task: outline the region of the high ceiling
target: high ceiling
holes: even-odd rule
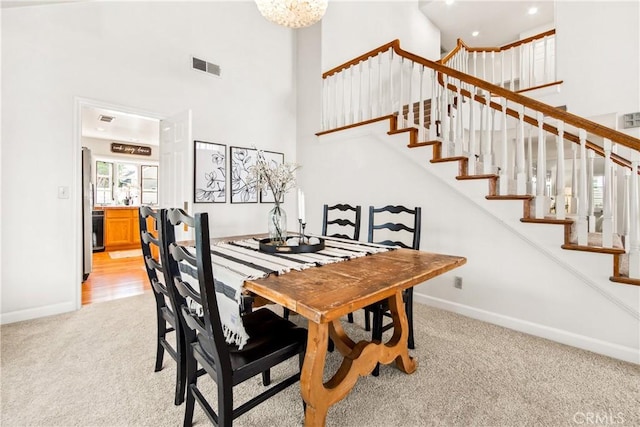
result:
[[[418,0],[420,9],[441,31],[441,46],[446,53],[455,47],[457,39],[461,37],[470,47],[497,47],[517,40],[521,34],[546,26],[552,28],[554,20],[554,2],[550,0],[506,0],[502,1],[468,0]],[[82,136],[154,145],[158,145],[158,121],[113,111],[102,110],[94,108],[85,108],[82,115]],[[34,6],[84,0],[1,0],[0,6],[3,8],[25,6]],[[116,117],[113,122],[109,123],[99,121],[100,114],[110,115]],[[537,13],[533,15],[527,14],[529,7],[538,7]],[[478,36],[472,37],[472,31],[479,31]]]
[[[546,26],[552,28],[554,20],[554,0],[522,0],[500,1],[468,0],[456,0],[452,2],[443,0],[420,0],[419,5],[421,10],[441,32],[441,46],[446,53],[452,50],[456,45],[458,37],[471,47],[498,47],[520,39],[520,34]],[[527,13],[531,7],[537,7],[537,13],[533,14]],[[473,31],[480,32],[476,37],[472,36]]]

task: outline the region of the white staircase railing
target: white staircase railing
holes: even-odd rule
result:
[[[555,57],[555,29],[500,47],[470,47],[459,38],[456,47],[439,62],[461,72],[471,75],[515,92],[520,92],[559,83],[556,76]]]
[[[640,140],[540,102],[478,78],[402,50],[396,40],[324,73],[322,131],[328,131],[351,126],[384,116],[395,116],[398,128],[417,128],[419,142],[436,141],[441,145],[441,157],[467,156],[470,175],[497,175],[498,196],[533,196],[529,218],[573,221],[572,244],[580,247],[597,246],[624,257],[617,265],[629,266],[621,274],[640,280],[640,241],[639,176]],[[635,157],[628,160],[616,154],[616,146],[626,146]]]

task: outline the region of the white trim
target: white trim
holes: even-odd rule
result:
[[[80,167],[82,167],[79,156],[81,151],[82,143],[82,131],[81,127],[82,119],[82,108],[88,106],[118,111],[129,114],[161,120],[166,118],[165,116],[155,113],[126,106],[76,96],[74,97],[73,136],[73,162],[74,166],[72,180],[72,190],[70,193],[70,201],[75,208],[73,210],[73,222],[75,225],[73,229],[73,238],[76,243],[74,256],[76,273],[74,281],[75,304],[72,304],[66,311],[79,310],[82,306],[82,294],[81,290],[82,282],[82,224],[80,220],[82,208],[79,201],[81,196],[78,192],[82,172]],[[37,308],[38,312],[33,314],[31,318],[40,317],[46,315],[40,311],[48,309],[46,308]],[[21,318],[17,320],[26,320],[26,318]],[[57,312],[52,312],[51,314],[57,314]],[[4,323],[4,316],[1,322]]]
[[[5,313],[0,314],[0,324],[6,324],[54,315],[75,311],[76,309],[72,301],[40,307],[32,308]],[[82,266],[78,265],[79,269]]]
[[[468,317],[487,322],[521,332],[548,339],[553,341],[593,352],[635,364],[640,364],[640,349],[624,346],[559,329],[481,309],[414,292],[414,301],[463,315]]]

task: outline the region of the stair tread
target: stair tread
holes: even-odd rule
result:
[[[499,175],[491,174],[482,174],[478,175],[460,175],[456,176],[456,179],[461,180],[465,180],[486,179],[497,179]],[[493,197],[495,196],[490,196]]]
[[[468,158],[463,156],[457,156],[453,157],[444,157],[430,160],[431,163],[440,163],[458,161],[464,161],[468,160]]]
[[[534,196],[530,195],[488,195],[485,199],[492,200],[530,200],[534,199]]]
[[[570,219],[566,219],[544,218],[521,218],[520,221],[526,223],[532,223],[555,224],[559,224],[563,225],[572,224],[574,221]]]

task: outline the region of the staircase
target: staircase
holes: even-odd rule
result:
[[[491,82],[465,72],[477,74],[478,68],[468,66],[477,61],[477,52],[471,56],[466,45],[459,43],[458,51],[447,56],[442,62],[451,61],[452,67],[425,59],[401,49],[399,41],[395,40],[323,74],[323,114],[321,135],[384,121],[389,123],[388,135],[406,134],[410,150],[431,150],[429,161],[433,167],[439,164],[456,164],[455,173],[460,186],[469,181],[487,181],[486,203],[522,203],[521,223],[557,225],[563,229],[563,240],[558,243],[563,249],[603,254],[612,258],[610,281],[640,286],[640,223],[639,200],[640,140],[525,96],[518,92],[560,82],[545,83],[537,78],[523,78],[522,62],[516,79],[513,72],[487,73],[486,61],[481,69],[483,78],[492,75]],[[540,46],[540,37],[545,41],[544,70],[548,69],[546,47],[553,32],[527,40]],[[508,49],[518,49],[521,55],[526,48],[526,40]],[[497,69],[493,62],[488,69]],[[499,63],[504,64],[506,52]]]

